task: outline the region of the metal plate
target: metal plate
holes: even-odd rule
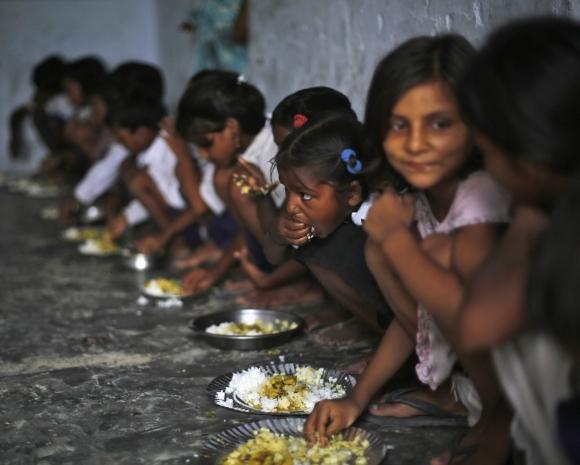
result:
[[[162,268],[165,260],[164,256],[160,254],[155,254],[147,255],[128,249],[122,249],[121,254],[122,264],[129,269],[139,271],[156,270]]]
[[[306,419],[294,418],[274,418],[240,425],[208,437],[203,447],[201,455],[209,463],[218,465],[227,454],[253,437],[255,431],[261,428],[267,428],[274,433],[290,436],[299,436],[303,434],[302,429]],[[342,432],[344,438],[350,440],[358,437],[369,441],[369,445],[366,456],[368,465],[378,465],[382,463],[388,453],[388,447],[377,434],[355,427],[349,427]],[[350,465],[344,463],[340,465]]]
[[[306,415],[310,413],[305,411],[293,412],[274,412],[258,410],[248,405],[240,399],[238,397],[235,392],[230,394],[225,394],[225,401],[230,400],[232,401],[231,407],[223,405],[216,400],[216,396],[218,392],[226,390],[234,374],[233,372],[217,377],[209,383],[206,389],[207,394],[216,405],[229,409],[241,412],[270,415],[283,416],[295,416]],[[331,383],[342,387],[345,391],[346,396],[351,392],[356,383],[356,379],[350,375],[334,369],[323,368],[323,379],[325,383]],[[268,376],[278,374],[295,374],[298,367],[307,365],[302,364],[288,363],[273,363],[267,364],[251,365],[254,367],[262,368]],[[238,373],[244,370],[239,370],[234,373]],[[331,382],[330,378],[337,379]]]
[[[147,291],[144,285],[140,288],[140,292],[146,297],[156,300],[162,300],[177,299],[181,300],[185,302],[192,300],[203,295],[207,293],[211,288],[204,289],[199,291],[195,293],[183,295],[181,294],[176,294],[166,293],[161,295],[159,294],[153,294]],[[158,276],[155,278],[150,279],[157,279],[164,276]],[[168,279],[174,279],[173,277]]]
[[[120,249],[113,251],[108,252],[110,251],[105,252],[88,249],[86,247],[86,243],[89,241],[85,241],[78,246],[78,250],[80,254],[90,256],[104,257],[117,256],[120,254]]]
[[[246,308],[213,313],[196,318],[191,325],[196,334],[204,338],[209,344],[222,349],[249,350],[259,350],[274,347],[285,343],[300,334],[305,326],[305,321],[297,315],[289,312],[274,310]],[[273,323],[277,320],[297,324],[296,328],[272,334],[246,336],[210,334],[205,331],[207,327],[225,322],[252,324],[258,320],[266,324]]]

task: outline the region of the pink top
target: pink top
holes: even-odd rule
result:
[[[509,209],[510,205],[510,195],[494,181],[489,174],[483,171],[476,171],[459,184],[454,200],[444,220],[440,222],[435,218],[425,195],[421,193],[417,196],[415,217],[421,237],[425,238],[435,233],[444,234],[450,234],[455,230],[466,226],[485,223],[505,223],[510,221]],[[448,343],[444,338],[429,312],[420,304],[418,310],[418,323],[416,347],[419,362],[416,366],[416,372],[420,381],[428,385],[435,390],[451,373],[456,357]]]

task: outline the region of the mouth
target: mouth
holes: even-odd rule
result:
[[[410,172],[419,173],[427,173],[433,171],[437,167],[436,163],[412,162],[402,161],[401,163],[406,170]]]

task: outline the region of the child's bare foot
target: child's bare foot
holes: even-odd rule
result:
[[[247,306],[266,307],[273,308],[291,305],[303,305],[316,303],[324,300],[324,293],[318,284],[309,279],[302,279],[271,289],[267,289],[263,290],[259,289],[254,290],[240,296],[235,299],[237,304]]]
[[[341,307],[333,304],[331,307],[326,307],[315,311],[306,315],[305,318],[307,331],[311,332],[322,327],[329,326],[349,319],[353,316],[347,311]]]
[[[375,337],[375,333],[366,325],[356,318],[350,318],[350,319],[343,321],[322,329],[314,335],[315,342],[325,345],[347,345],[366,340],[370,337]]]
[[[268,274],[261,270],[252,262],[247,248],[243,246],[243,248],[235,252],[234,255],[239,261],[242,268],[251,281],[255,284],[256,288],[263,289],[268,288],[266,280]]]
[[[210,263],[218,261],[223,252],[210,241],[208,241],[198,248],[188,257],[176,259],[173,266],[178,270],[183,270],[197,267],[205,263]]]
[[[510,434],[511,414],[508,408],[503,409],[503,404],[492,415],[488,415],[488,419],[483,419],[473,426],[465,436],[453,443],[449,450],[431,460],[429,465],[483,465],[504,463],[510,453]]]
[[[383,396],[379,402],[369,407],[369,412],[374,415],[379,416],[403,418],[422,416],[431,416],[447,418],[462,417],[466,415],[466,409],[460,402],[456,401],[447,382],[434,391],[427,388],[409,388],[396,390]]]
[[[224,290],[235,293],[246,292],[255,289],[254,283],[248,278],[244,278],[239,280],[230,280],[225,282],[224,286]]]

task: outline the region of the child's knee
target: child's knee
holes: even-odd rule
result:
[[[447,269],[451,267],[452,243],[452,236],[445,234],[433,234],[423,239],[421,245],[422,249],[436,262],[443,267]]]

